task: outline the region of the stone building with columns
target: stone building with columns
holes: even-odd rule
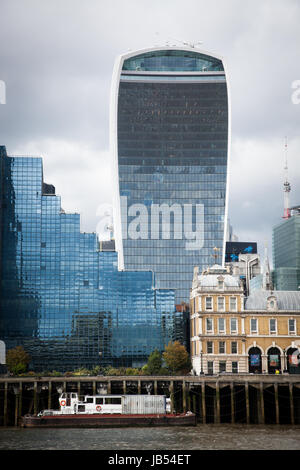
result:
[[[193,371],[196,375],[226,373],[272,373],[281,372],[300,373],[298,357],[300,351],[300,292],[275,291],[267,290],[256,290],[248,297],[244,297],[243,285],[239,277],[231,274],[229,266],[225,267],[215,265],[200,273],[195,267],[190,300],[190,308],[191,356]]]
[[[256,373],[275,373],[276,371],[294,373],[300,373],[299,361],[300,347],[300,292],[296,291],[286,291],[256,290],[245,300],[244,315],[245,319],[246,343],[246,351],[248,358],[248,371]]]

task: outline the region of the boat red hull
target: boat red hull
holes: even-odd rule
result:
[[[183,414],[177,415],[173,414],[155,415],[139,415],[109,414],[90,414],[88,415],[71,415],[37,416],[24,416],[22,419],[21,426],[29,428],[36,427],[42,428],[51,427],[60,427],[64,428],[71,427],[83,427],[87,428],[108,427],[135,427],[139,426],[143,427],[154,426],[196,426],[196,414]]]

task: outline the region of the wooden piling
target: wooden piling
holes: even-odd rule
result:
[[[215,422],[216,424],[220,424],[220,388],[219,382],[217,380],[216,385],[216,393],[215,400],[216,398],[215,416]]]
[[[34,415],[37,415],[38,411],[38,385],[36,380],[34,383]]]
[[[7,415],[8,397],[8,384],[9,383],[5,382],[4,389],[4,408],[3,413],[4,420],[3,418],[4,426],[7,426]]]
[[[18,392],[16,393],[15,394],[15,416],[14,425],[17,426],[18,426],[18,417],[19,401],[19,392]]]
[[[263,382],[260,382],[260,424],[265,424],[265,417],[264,400],[264,386]]]
[[[245,383],[245,387],[246,405],[246,423],[249,424],[250,424],[250,411],[249,394],[249,386],[248,382]]]
[[[276,420],[276,424],[280,424],[279,409],[278,391],[278,384],[276,383],[274,384],[275,402]]]
[[[230,383],[231,395],[231,423],[234,424],[235,422],[235,405],[234,390],[234,386],[233,382]]]
[[[51,409],[52,399],[51,400],[52,394],[52,383],[50,380],[48,383],[48,409]]]
[[[294,412],[294,405],[293,388],[293,384],[290,383],[289,385],[289,389],[290,407],[290,416],[292,426],[294,423],[295,425]]]
[[[172,379],[169,384],[169,388],[171,409],[171,412],[172,414],[175,410],[174,395],[174,382]]]
[[[18,413],[18,417],[19,419],[22,415],[23,396],[23,384],[20,380],[19,385],[19,400]]]
[[[202,382],[201,386],[201,390],[202,408],[202,423],[205,424],[206,424],[206,408],[205,391],[205,382]]]
[[[185,413],[187,411],[187,407],[186,392],[186,383],[183,379],[182,386],[182,402],[183,412]]]

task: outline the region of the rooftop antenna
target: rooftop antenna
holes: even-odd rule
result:
[[[170,40],[178,42],[184,45],[189,47],[194,48],[199,45],[203,44],[203,42],[202,41],[196,42],[184,41],[173,38],[169,38]]]
[[[284,183],[284,213],[283,218],[286,219],[290,218],[291,216],[290,204],[289,199],[289,194],[291,190],[291,186],[288,180],[288,171],[287,150],[287,137],[285,137],[285,157],[284,176],[285,174]]]

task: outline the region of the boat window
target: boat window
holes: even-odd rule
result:
[[[86,397],[86,403],[93,403],[94,401],[93,397]]]
[[[66,398],[66,393],[62,393],[61,398]]]
[[[76,394],[74,393],[72,393],[71,397],[74,398],[76,398]]]
[[[108,404],[121,404],[121,397],[118,397],[114,398],[106,398],[105,403]]]
[[[96,404],[99,405],[99,404],[102,405],[103,403],[103,398],[96,398]]]
[[[78,412],[85,412],[85,405],[78,405]]]

